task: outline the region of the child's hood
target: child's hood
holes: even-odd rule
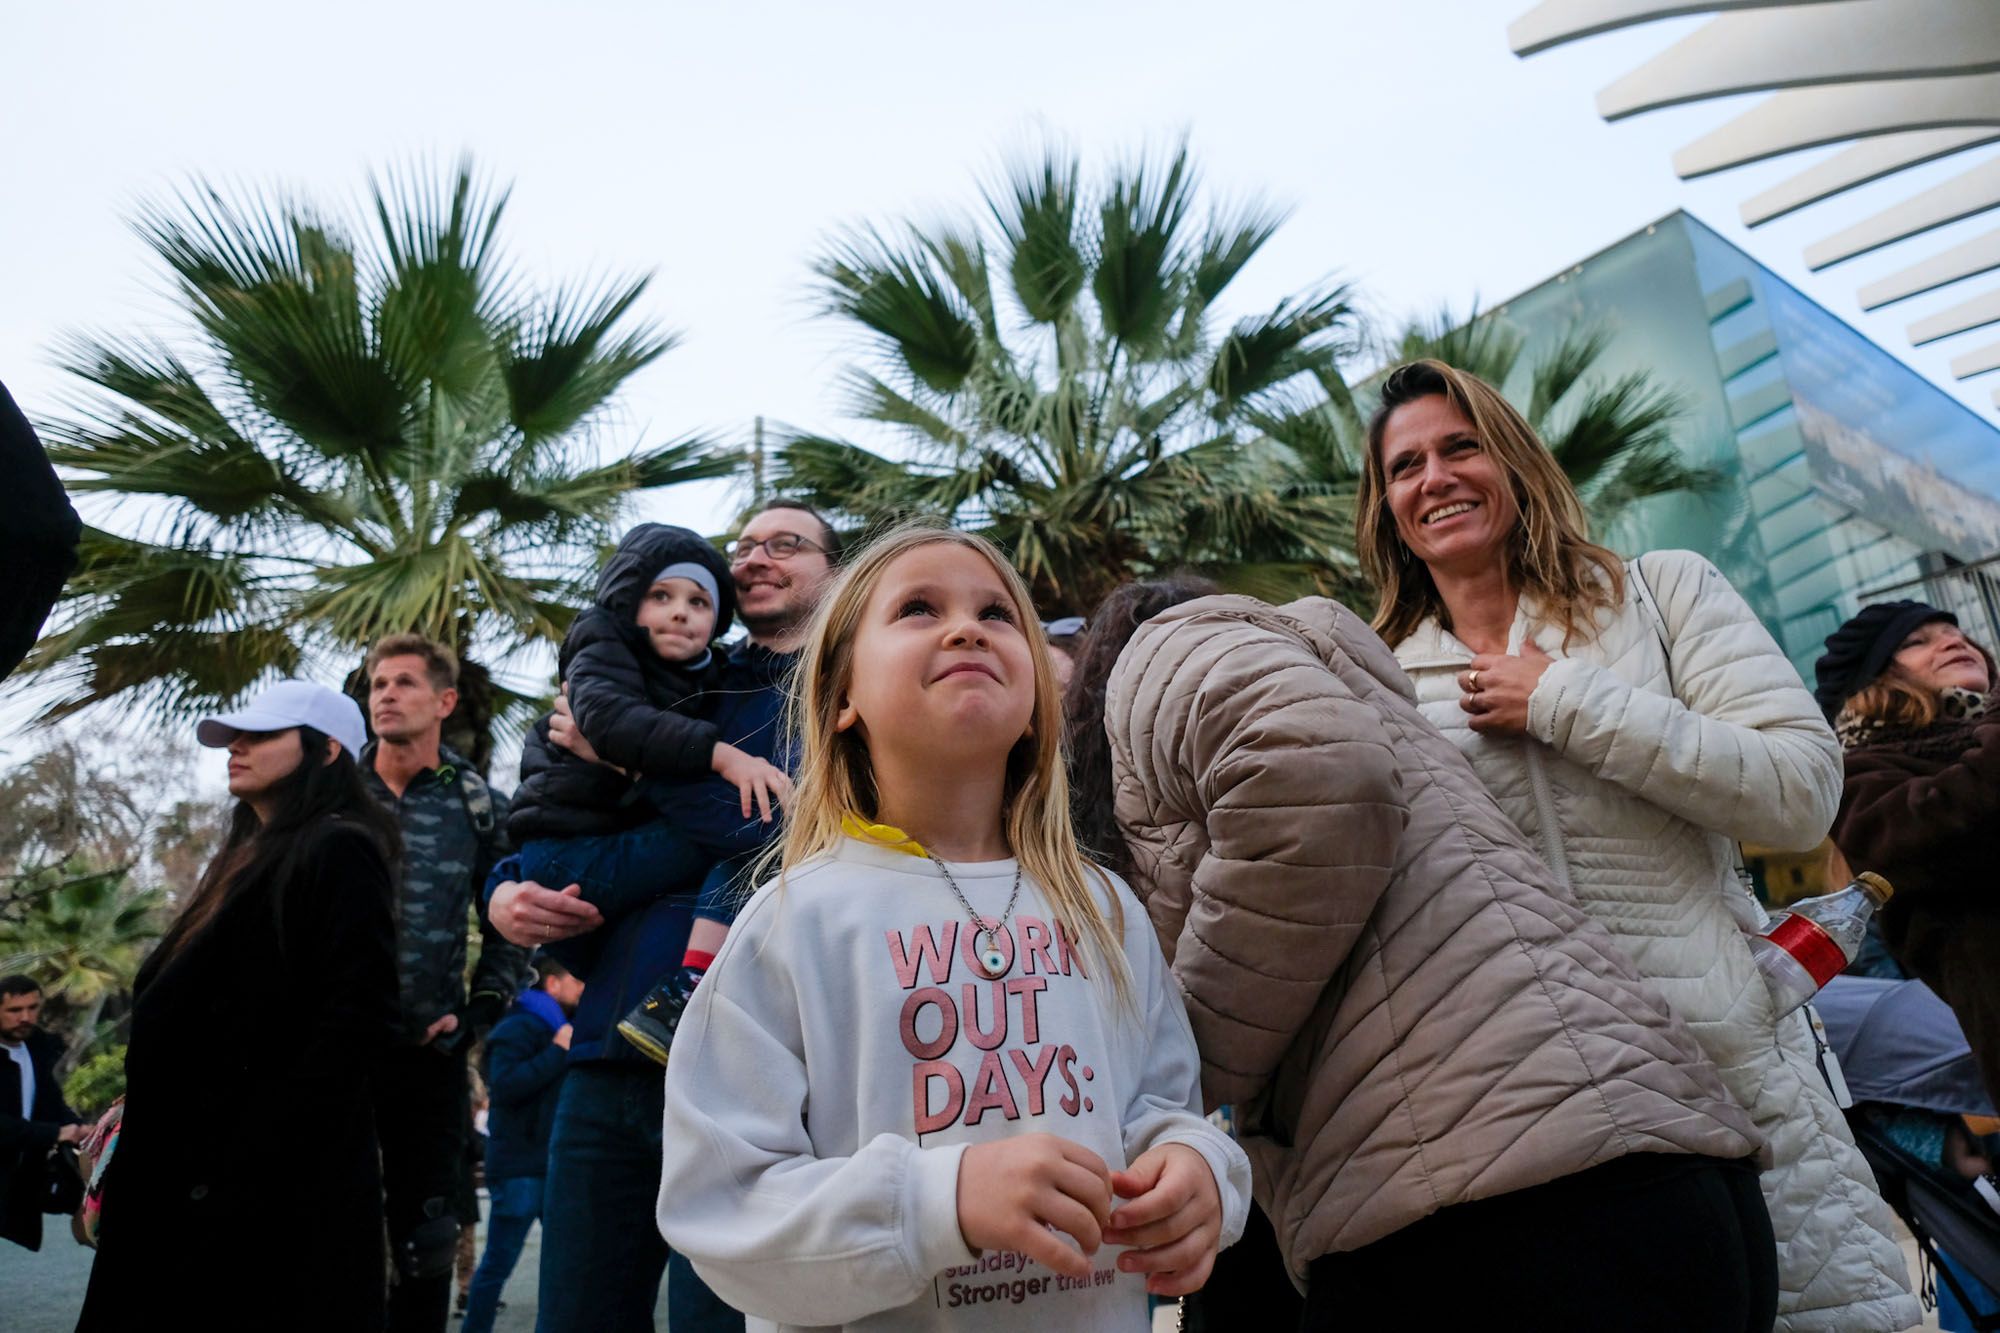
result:
[[[596,604],[612,614],[621,626],[633,623],[642,598],[662,570],[673,563],[698,562],[710,570],[717,584],[716,622],[712,637],[720,638],[732,624],[735,605],[735,589],[727,560],[709,541],[685,527],[645,522],[627,533],[600,574],[595,599]]]

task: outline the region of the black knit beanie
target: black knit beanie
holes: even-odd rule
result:
[[[1956,615],[1911,599],[1866,606],[1825,640],[1826,652],[1815,662],[1816,688],[1813,695],[1831,722],[1848,699],[1874,681],[1884,671],[1906,637],[1918,627],[1938,620],[1958,625]]]

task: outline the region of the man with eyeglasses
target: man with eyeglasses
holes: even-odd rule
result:
[[[656,979],[685,961],[693,916],[693,898],[669,911],[606,916],[584,899],[577,885],[557,889],[512,879],[504,861],[488,902],[489,919],[505,938],[526,946],[558,946],[566,963],[589,981],[574,1017],[569,1066],[556,1110],[545,1191],[538,1333],[649,1331],[663,1270],[667,1279],[669,1324],[674,1333],[740,1333],[743,1317],[719,1302],[684,1261],[669,1255],[654,1218],[660,1174],[663,1085],[659,1068],[617,1034],[615,1027]],[[790,768],[780,737],[785,681],[813,610],[834,574],[840,551],[831,526],[804,504],[776,500],[754,515],[728,547],[737,611],[750,636],[730,653],[715,722],[723,741]],[[587,759],[596,758],[559,699],[549,738]]]

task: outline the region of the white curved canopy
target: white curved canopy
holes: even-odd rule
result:
[[[1853,145],[1750,199],[1741,208],[1745,224],[1756,226],[1914,167],[2000,140],[2000,0],[1543,0],[1510,25],[1509,42],[1523,56],[1577,39],[1666,18],[1708,13],[1716,17],[1602,91],[1598,110],[1612,120],[1664,107],[1757,91],[1771,92],[1762,102],[1674,154],[1673,167],[1686,180],[1808,148],[1845,142]],[[1817,270],[1888,246],[1911,245],[1944,224],[2000,207],[2000,158],[1977,165],[1808,247],[1807,262]],[[1861,304],[1869,309],[2000,272],[2000,231],[1930,255],[1913,254],[1907,267],[1862,289]],[[2000,322],[2000,284],[1992,284],[1910,325],[1913,341],[1927,344]],[[1964,351],[1950,361],[1959,379],[2000,369],[2000,343]]]

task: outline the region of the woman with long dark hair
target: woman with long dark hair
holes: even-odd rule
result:
[[[354,701],[320,685],[284,680],[237,712],[203,720],[196,733],[203,744],[229,751],[229,790],[238,800],[223,846],[136,979],[127,1062],[127,1096],[119,1144],[105,1174],[100,1244],[78,1333],[159,1328],[172,1301],[199,1322],[218,1328],[378,1329],[383,1322],[385,1265],[379,1159],[366,1082],[372,1060],[394,1037],[397,989],[392,883],[401,843],[396,824],[365,789],[356,761],[365,733]]]

